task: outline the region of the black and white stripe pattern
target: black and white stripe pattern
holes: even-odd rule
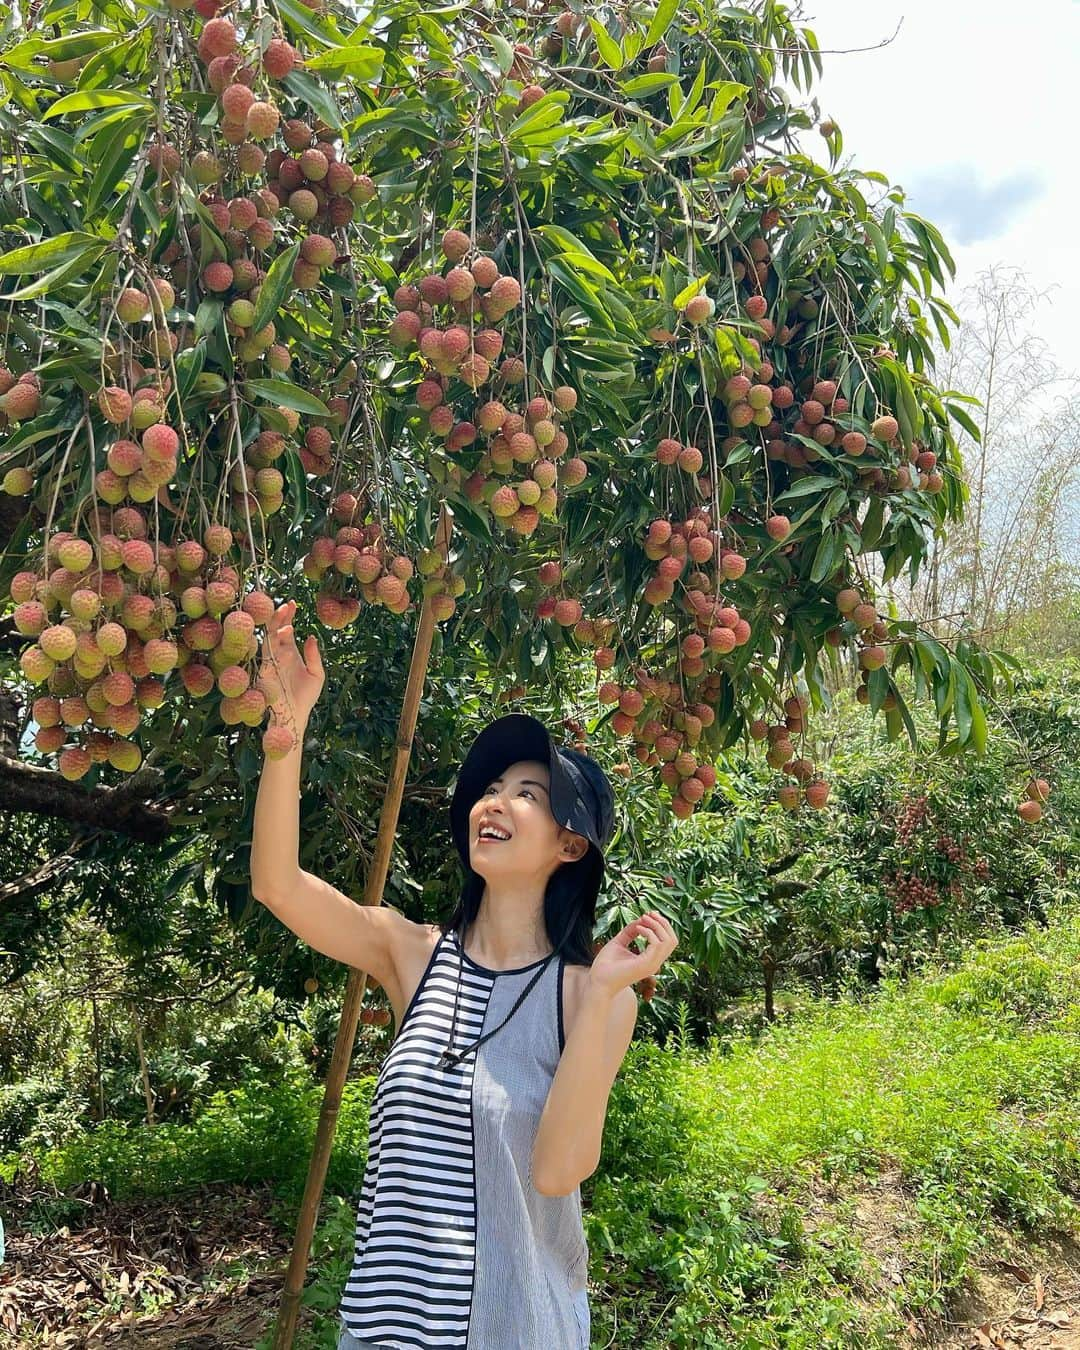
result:
[[[368,1156],[356,1229],[353,1266],[341,1301],[341,1314],[356,1337],[383,1345],[431,1350],[437,1347],[466,1347],[476,1251],[476,1201],[471,1096],[474,1059],[468,1055],[456,1069],[439,1069],[436,1062],[446,1046],[458,974],[457,954],[445,936],[439,940],[378,1077],[371,1108]],[[463,1046],[480,1034],[493,980],[465,967],[462,973],[455,1047]]]

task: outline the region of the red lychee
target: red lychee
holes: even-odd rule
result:
[[[269,43],[263,55],[263,67],[267,74],[273,79],[284,79],[292,70],[297,58],[297,51],[289,42],[279,38],[273,38]]]

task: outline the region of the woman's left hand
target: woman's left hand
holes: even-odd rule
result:
[[[598,951],[589,970],[589,986],[611,995],[626,987],[655,975],[677,946],[677,940],[673,926],[657,911],[650,911],[627,925]],[[630,950],[630,943],[642,936],[647,942],[647,948],[639,954]]]

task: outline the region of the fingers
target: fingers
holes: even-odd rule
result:
[[[309,672],[314,676],[322,677],[324,672],[321,653],[316,636],[313,634],[308,636],[305,642],[305,662]]]
[[[662,941],[671,943],[673,948],[677,945],[677,939],[674,929],[666,919],[656,911],[650,911],[638,921],[659,937]]]

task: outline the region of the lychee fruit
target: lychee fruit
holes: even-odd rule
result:
[[[820,809],[825,806],[829,793],[829,784],[823,780],[806,784],[803,790],[805,799],[808,805],[815,809]]]
[[[784,540],[791,531],[791,521],[786,515],[776,514],[767,519],[765,527],[770,537],[775,540]]]
[[[100,410],[107,421],[117,425],[127,420],[131,412],[132,402],[130,394],[122,388],[117,386],[108,386],[98,392],[97,399]],[[9,399],[10,393],[4,398]]]
[[[453,263],[458,263],[466,256],[471,246],[469,236],[459,229],[449,229],[442,235],[441,248],[443,253],[447,260]]]
[[[149,296],[139,289],[133,288],[128,288],[121,292],[117,305],[117,315],[124,323],[133,323],[142,321],[150,315],[151,303]]]
[[[233,284],[233,269],[229,264],[222,261],[213,261],[203,270],[201,278],[204,289],[216,293],[222,293],[228,290]]]
[[[841,439],[841,447],[847,453],[853,456],[858,456],[864,453],[866,446],[866,438],[862,433],[854,430],[846,433]]]
[[[245,127],[246,133],[256,140],[265,140],[274,135],[279,125],[280,115],[278,108],[268,101],[254,101],[246,112]]]
[[[297,58],[297,51],[289,42],[279,38],[272,38],[263,54],[263,68],[270,77],[276,79],[284,79],[292,70]]]
[[[236,28],[230,20],[222,18],[212,18],[204,26],[198,42],[200,54],[208,59],[220,56],[227,56],[237,49],[238,42]]]

